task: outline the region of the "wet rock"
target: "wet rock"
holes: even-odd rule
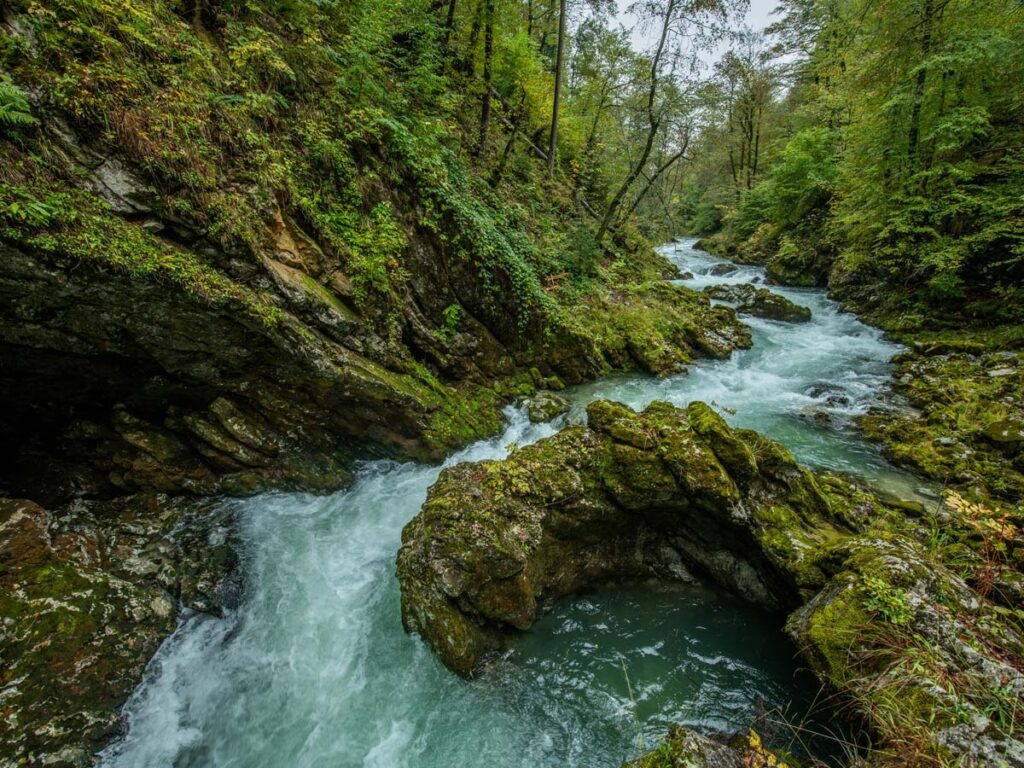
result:
[[[734,303],[738,312],[759,317],[787,322],[808,322],[811,318],[811,310],[797,304],[782,296],[767,289],[759,288],[748,283],[746,284],[722,285],[710,286],[704,289],[705,293],[713,298]]]
[[[600,401],[588,407],[589,427],[569,427],[552,438],[519,450],[507,461],[466,464],[446,470],[432,489],[422,512],[405,528],[398,564],[405,627],[421,634],[449,667],[465,675],[504,644],[512,632],[530,627],[543,603],[602,580],[659,575],[670,579],[680,562],[761,605],[783,608],[799,602],[799,594],[824,582],[811,554],[819,544],[839,534],[847,523],[833,516],[823,491],[783,448],[752,433],[731,430],[711,408],[698,402],[683,410],[655,402],[640,415],[619,404]]]
[[[716,264],[709,268],[706,274],[710,276],[724,276],[732,274],[738,271],[738,266],[727,262]]]
[[[666,737],[658,749],[635,760],[623,764],[623,768],[747,768],[751,766],[774,765],[778,763],[777,759],[772,764],[765,761],[755,762],[748,748],[731,745],[725,737],[699,733],[691,729],[677,726],[670,729]]]
[[[990,352],[979,354],[959,352],[907,352],[898,357],[894,380],[895,406],[905,402],[913,411],[894,407],[873,410],[859,419],[860,427],[872,438],[881,442],[885,456],[895,463],[910,467],[946,485],[963,483],[982,488],[982,493],[1017,504],[1024,496],[1024,406],[1024,378],[1020,374],[1020,366],[1006,366],[1007,360],[1016,360],[1020,353]],[[992,377],[987,374],[1002,367],[1013,367],[1018,373]],[[923,349],[930,350],[934,345],[922,345]]]
[[[541,391],[526,400],[525,405],[530,421],[536,423],[551,421],[555,418],[569,411],[571,405],[567,399],[549,391]]]
[[[831,260],[828,254],[819,253],[811,242],[804,240],[796,241],[784,236],[777,250],[767,261],[765,270],[768,281],[777,284],[804,287],[823,286],[827,280]]]
[[[985,429],[983,433],[987,440],[999,446],[1015,447],[1024,442],[1024,421],[1013,419],[1006,419],[991,423]]]
[[[955,573],[928,555],[919,544],[907,538],[889,535],[855,537],[837,546],[829,558],[835,573],[828,586],[790,617],[787,626],[814,669],[872,721],[881,740],[898,743],[912,734],[930,744],[928,750],[944,750],[956,764],[1024,766],[1024,745],[986,712],[986,708],[1008,705],[1024,694],[1024,676],[1002,649],[1022,648],[1020,629],[998,619],[992,608]],[[910,675],[901,675],[901,665],[923,653],[927,659]],[[971,680],[957,691],[943,684],[947,679]],[[898,711],[900,720],[895,723],[874,715]],[[902,644],[900,653],[885,652],[894,642]],[[919,764],[910,755],[905,764]]]
[[[683,280],[690,280],[694,279],[694,274],[690,271],[686,271],[681,273],[678,277],[678,279]]]
[[[120,707],[138,682],[151,655],[176,625],[181,604],[201,611],[217,611],[236,602],[240,590],[230,524],[220,509],[205,504],[176,502],[160,496],[134,496],[111,502],[78,502],[48,511],[26,500],[0,499],[0,691],[5,707],[0,723],[0,753],[17,765],[92,766],[92,755],[120,726]]]
[[[1019,667],[1024,635],[1007,604],[1023,582],[1004,567],[977,592],[960,574],[986,555],[971,546],[977,511],[958,523],[955,509],[931,513],[923,504],[876,496],[832,474],[814,475],[799,467],[783,447],[748,430],[733,430],[707,406],[696,402],[684,410],[656,402],[639,414],[619,404],[600,401],[589,406],[587,427],[573,426],[500,462],[465,463],[442,472],[419,515],[406,526],[397,562],[406,630],[419,633],[450,669],[467,676],[531,625],[546,603],[603,581],[699,574],[758,604],[791,611],[786,626],[807,661],[847,710],[864,719],[878,749],[869,764],[882,765],[891,748],[913,742],[906,764],[914,764],[937,751],[959,764],[1022,766],[1024,744],[1002,712],[1012,712],[1024,693],[1024,676]],[[735,756],[678,731],[666,746],[638,760],[636,766],[699,765],[709,747],[728,766]],[[957,529],[967,531],[946,556],[929,541],[935,529],[955,539]],[[1011,525],[1009,549],[1024,545]],[[1007,595],[993,599],[987,598],[996,583]]]

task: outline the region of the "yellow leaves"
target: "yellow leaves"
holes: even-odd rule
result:
[[[775,754],[764,745],[758,733],[751,728],[747,738],[747,749],[742,756],[744,768],[788,768],[787,764],[779,759]]]
[[[981,538],[983,549],[982,553],[990,569],[1000,561],[1007,560],[1011,545],[1020,542],[1023,533],[1019,527],[1012,522],[1008,511],[996,511],[979,502],[972,502],[955,491],[948,491],[945,496],[945,505],[958,514],[958,522]]]

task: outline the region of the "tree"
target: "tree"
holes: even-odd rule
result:
[[[548,169],[550,174],[554,175],[557,150],[559,113],[562,79],[566,29],[566,0],[560,0],[557,51],[554,78],[554,90],[548,158]]]
[[[730,10],[739,7],[740,3],[730,0],[648,0],[637,5],[635,9],[658,24],[659,33],[656,46],[650,58],[643,111],[645,127],[640,143],[639,154],[608,204],[596,237],[600,242],[615,225],[621,208],[631,189],[644,172],[659,134],[666,121],[668,103],[664,98],[664,83],[680,75],[678,68],[686,53],[694,54],[719,38],[723,32],[721,24],[727,19]],[[688,51],[684,51],[683,44],[694,46]],[[683,156],[680,152],[675,159]]]

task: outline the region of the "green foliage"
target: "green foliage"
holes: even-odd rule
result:
[[[462,310],[458,304],[451,304],[442,311],[443,321],[442,325],[434,331],[435,337],[442,341],[447,341],[457,334],[461,318]]]
[[[11,133],[21,128],[35,125],[39,122],[32,114],[26,93],[7,76],[0,78],[0,132]]]
[[[380,203],[372,209],[364,230],[352,234],[351,242],[352,254],[348,266],[357,299],[364,302],[371,291],[383,296],[398,293],[409,276],[402,264],[401,259],[407,243],[404,233],[395,218],[390,203]]]
[[[737,118],[749,100],[739,78],[730,79],[724,97],[718,82],[709,92],[709,107],[726,106],[702,137],[702,155],[687,181],[701,190],[699,203],[687,200],[687,211],[703,210],[701,219],[689,218],[694,231],[706,232],[715,206],[725,206],[723,241],[757,239],[766,224],[774,242],[787,242],[781,235],[819,242],[830,259],[839,253],[844,274],[883,282],[930,314],[976,308],[1024,282],[1024,104],[1024,13],[998,0],[894,0],[883,7],[866,0],[782,0],[783,21],[772,28],[796,59],[785,64],[795,76],[789,92],[770,103],[757,126],[763,162],[750,185],[739,178],[750,153],[737,155]],[[767,260],[772,254],[739,242],[739,249]]]
[[[880,615],[889,623],[898,626],[906,626],[914,616],[906,592],[892,585],[883,579],[872,575],[864,575],[863,580],[863,586],[865,597],[863,603],[864,608]]]
[[[283,318],[280,310],[263,302],[258,296],[234,283],[190,253],[167,246],[142,228],[126,222],[111,213],[107,205],[90,194],[79,190],[59,191],[44,187],[29,187],[0,183],[0,237],[35,252],[59,259],[75,259],[102,268],[111,268],[139,280],[168,281],[179,286],[188,294],[204,302],[235,305],[268,327],[275,325]]]

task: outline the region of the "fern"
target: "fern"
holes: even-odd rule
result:
[[[31,113],[31,108],[26,93],[7,77],[0,79],[0,130],[15,129],[35,125],[39,122]]]

